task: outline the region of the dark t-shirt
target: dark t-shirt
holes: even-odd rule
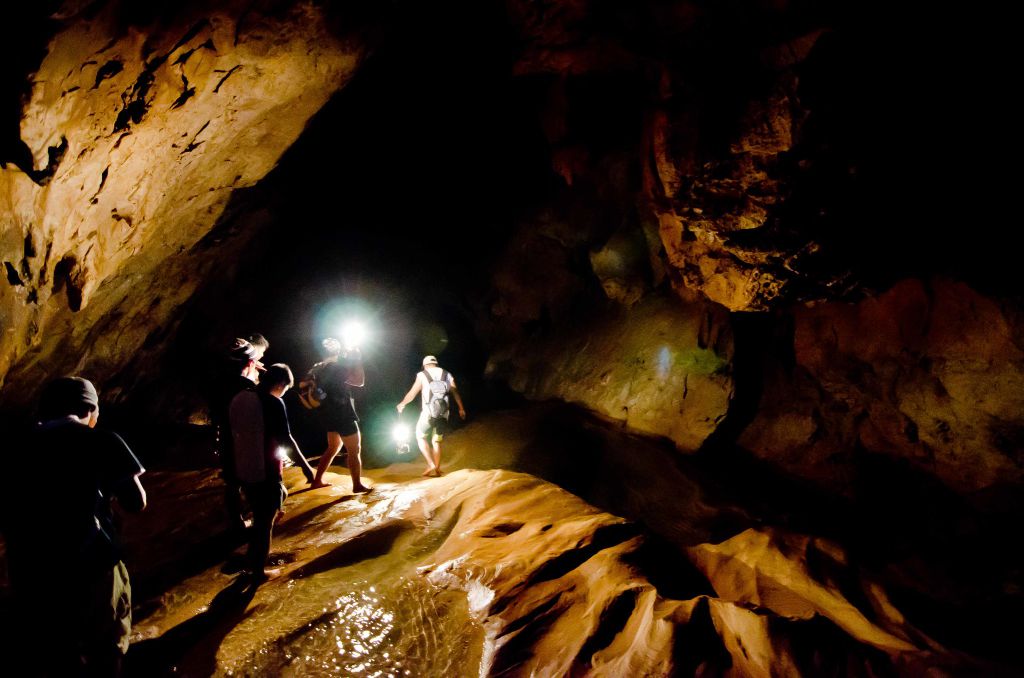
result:
[[[251,380],[239,374],[234,374],[226,377],[220,382],[218,392],[211,406],[211,418],[215,427],[216,443],[216,450],[219,456],[226,480],[234,480],[235,472],[233,453],[233,443],[230,426],[229,408],[232,401],[237,394],[244,391],[252,391],[256,390],[256,384]]]
[[[340,423],[359,420],[356,413],[350,385],[346,383],[350,366],[343,363],[331,362],[324,365],[321,370],[318,379],[327,393],[327,400],[321,405],[326,424]]]
[[[116,433],[88,427],[69,418],[38,427],[26,433],[19,446],[23,448],[10,459],[9,495],[13,500],[7,521],[9,560],[13,584],[21,575],[29,578],[42,576],[52,568],[85,567],[91,563],[103,568],[118,561],[120,552],[110,504],[121,484],[144,472],[143,467],[122,439]],[[41,486],[36,482],[43,474],[55,477],[59,482]]]
[[[237,478],[244,483],[261,483],[268,480],[277,481],[282,480],[284,447],[292,444],[291,433],[285,405],[281,399],[267,392],[244,390],[235,396],[229,409],[230,423],[233,435],[234,463]]]

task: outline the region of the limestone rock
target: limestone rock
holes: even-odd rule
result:
[[[683,307],[671,300],[650,297],[627,310],[621,309],[560,328],[557,338],[536,337],[522,342],[508,354],[493,354],[488,370],[493,374],[507,377],[511,386],[533,399],[556,398],[579,403],[634,430],[668,437],[684,450],[695,451],[727,412],[732,392],[729,368],[732,350],[730,329],[723,311],[705,303]]]
[[[756,419],[740,438],[741,444],[760,455],[780,463],[796,472],[842,488],[850,467],[844,452],[859,448],[905,460],[963,493],[1007,482],[1021,483],[1020,414],[1024,409],[1024,353],[1021,346],[1021,319],[1015,308],[979,294],[965,284],[939,279],[927,283],[908,279],[875,298],[855,304],[822,304],[795,312],[795,370],[770,377]]]
[[[226,2],[209,9],[178,12],[174,18],[125,24],[120,3],[106,3],[93,15],[75,17],[56,37],[34,77],[31,98],[23,112],[21,137],[34,154],[36,167],[52,166],[53,177],[42,186],[12,165],[0,172],[0,208],[7,217],[0,246],[9,284],[0,288],[0,377],[6,404],[31,402],[34,389],[50,375],[79,371],[102,383],[139,351],[159,348],[176,320],[175,312],[214,266],[230,269],[233,249],[214,246],[221,241],[251,237],[247,223],[232,223],[227,208],[236,192],[258,182],[302,131],[306,122],[346,80],[359,62],[362,46],[335,38],[322,15],[309,4],[264,15],[240,2]]]
[[[670,598],[648,577],[645,541],[637,527],[537,478],[509,471],[457,471],[433,480],[409,480],[413,469],[399,465],[374,473],[375,493],[361,497],[345,496],[340,488],[294,493],[275,535],[274,558],[284,572],[246,596],[217,565],[176,581],[157,599],[140,603],[128,665],[138,671],[176,668],[186,674],[264,673],[408,669],[423,674],[535,675],[664,676],[701,672],[763,676],[793,673],[809,676],[839,665],[854,675],[918,671],[969,663],[930,640],[906,621],[873,581],[859,575],[840,547],[820,539],[750,530],[718,544],[706,543],[689,548],[690,557],[714,588],[714,595],[695,587],[690,598]],[[154,498],[174,502],[182,480],[162,473],[151,480]],[[189,538],[164,516],[141,516],[167,543]],[[193,511],[218,499],[214,493],[190,496]],[[156,549],[172,562],[178,557],[166,544]],[[137,578],[152,582],[152,571],[140,565]],[[201,478],[189,477],[189,486],[208,487]],[[294,469],[288,475],[288,484],[302,483]],[[153,569],[161,556],[142,555]]]

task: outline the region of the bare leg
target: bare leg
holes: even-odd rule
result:
[[[441,457],[441,445],[440,441],[434,440],[432,444],[432,452],[434,471],[435,475],[439,476],[442,474],[440,461]]]
[[[312,468],[302,452],[290,446],[287,449],[287,455],[302,471],[308,483],[312,483],[315,477],[314,472]]]
[[[342,437],[343,442],[347,453],[347,460],[349,472],[352,480],[352,490],[357,493],[366,492],[370,489],[361,483],[361,435],[359,431],[354,434]]]
[[[427,470],[421,475],[428,476],[434,475],[433,474],[435,466],[428,443],[427,438],[419,437],[417,439],[420,451],[427,463]]]
[[[332,431],[327,432],[327,446],[319,461],[316,474],[311,484],[313,488],[322,487],[330,484],[323,481],[323,477],[332,462],[340,450],[343,443],[342,437],[338,432]]]

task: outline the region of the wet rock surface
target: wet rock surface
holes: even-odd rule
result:
[[[446,445],[446,476],[420,479],[422,464],[403,460],[368,472],[375,489],[368,495],[350,495],[347,475],[329,475],[333,487],[310,491],[294,467],[285,473],[291,494],[275,534],[271,560],[283,573],[254,589],[236,574],[242,551],[224,538],[217,473],[209,469],[149,472],[150,510],[125,524],[136,601],[133,640],[127,666],[130,675],[180,675],[372,673],[383,675],[723,675],[919,675],[930,670],[956,675],[1009,670],[988,656],[963,651],[954,601],[935,590],[929,616],[905,597],[898,577],[913,574],[912,564],[889,561],[833,518],[835,509],[824,498],[794,500],[792,487],[773,487],[768,474],[758,488],[729,489],[713,466],[698,463],[674,464],[670,446],[619,432],[571,407],[550,405],[493,414],[450,435]],[[793,511],[796,506],[817,506],[817,516]]]

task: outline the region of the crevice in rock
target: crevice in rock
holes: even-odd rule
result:
[[[24,284],[15,267],[8,261],[4,261],[8,283],[12,286],[23,286]]]
[[[509,637],[496,654],[491,670],[493,676],[516,675],[515,670],[532,656],[532,648],[538,639],[543,637],[547,625],[541,621],[550,616],[561,598],[561,593],[556,593],[532,610],[504,628],[501,637]]]
[[[590,660],[595,653],[607,647],[624,628],[636,608],[639,595],[637,589],[629,589],[620,593],[611,604],[601,612],[597,627],[593,633],[585,642],[578,653],[578,657],[589,664]]]
[[[220,79],[216,85],[213,90],[214,93],[218,93],[219,89],[230,76],[239,69],[242,68],[240,64],[234,66],[226,72],[224,76]]]
[[[48,242],[42,264],[39,269],[38,284],[41,286],[45,285],[48,281],[47,277],[48,263],[52,252],[53,242]]]
[[[216,52],[216,48],[211,38],[206,41],[197,47],[188,50],[182,53],[173,63],[173,65],[183,65],[189,60],[194,53],[201,49],[205,49]]]
[[[194,23],[183,36],[168,52],[168,56],[189,42],[205,29],[210,27],[210,22],[207,18]]]
[[[182,72],[181,76],[183,87],[182,93],[179,96],[172,104],[170,107],[171,110],[179,108],[185,104],[190,98],[196,94],[196,87],[192,86],[190,88],[188,78]]]
[[[583,547],[568,551],[552,559],[539,568],[525,585],[527,587],[560,578],[577,568],[601,551],[621,543],[638,535],[641,531],[637,525],[630,523],[619,523],[601,527],[595,530],[591,542]]]
[[[83,294],[81,282],[81,272],[76,258],[72,255],[66,255],[54,266],[52,294],[56,295],[63,289],[66,293],[69,309],[76,313],[81,309]]]
[[[90,204],[96,204],[98,201],[98,196],[102,191],[104,187],[108,177],[109,170],[109,166],[104,168],[101,174],[101,179],[98,187],[96,192],[90,199]]]
[[[118,60],[110,60],[98,69],[93,87],[90,89],[96,89],[102,81],[113,77],[122,71],[124,67],[123,63]]]
[[[68,139],[62,135],[60,144],[56,146],[51,146],[47,148],[48,160],[45,168],[34,173],[33,179],[38,185],[43,186],[47,185],[56,172],[68,149]]]
[[[715,627],[710,611],[709,599],[701,597],[697,602],[688,622],[677,627],[673,647],[673,674],[683,676],[712,675],[726,675],[732,666],[732,659]]]
[[[182,150],[180,154],[183,155],[194,150],[203,143],[203,141],[195,142],[198,137],[207,127],[211,123],[208,119],[193,136],[188,145]]]

